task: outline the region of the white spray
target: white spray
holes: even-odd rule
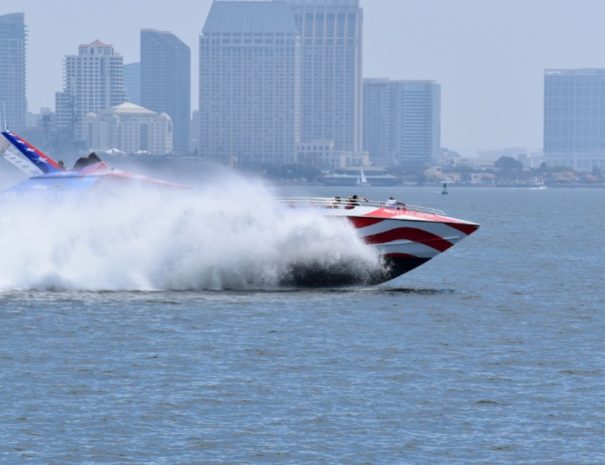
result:
[[[344,273],[349,281],[363,282],[381,266],[375,251],[360,240],[353,227],[345,221],[323,217],[320,211],[290,211],[277,203],[264,185],[240,180],[232,180],[227,183],[205,187],[199,191],[152,191],[132,190],[49,203],[31,199],[4,204],[0,213],[0,290],[32,289],[101,290],[153,290],[254,289],[313,282],[312,278]]]

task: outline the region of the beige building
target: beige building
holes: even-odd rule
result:
[[[141,154],[164,155],[172,153],[173,149],[173,134],[172,121],[166,113],[159,114],[143,107],[129,102],[125,102],[110,109],[97,113],[90,113],[85,117],[86,139],[90,149],[101,151],[115,149],[128,154]]]
[[[297,162],[301,164],[313,166],[323,169],[342,169],[354,167],[370,167],[369,153],[365,152],[357,153],[339,150],[335,149],[335,143],[331,140],[318,140],[306,143],[302,143],[297,145]]]

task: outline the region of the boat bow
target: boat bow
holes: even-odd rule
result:
[[[420,266],[440,254],[448,250],[463,239],[472,234],[479,228],[478,224],[447,216],[443,211],[400,203],[390,206],[383,203],[357,199],[321,198],[305,198],[300,197],[279,199],[291,208],[319,208],[326,217],[345,218],[355,227],[358,234],[366,243],[376,248],[384,263],[383,273],[375,278],[374,282],[383,282],[391,280]]]

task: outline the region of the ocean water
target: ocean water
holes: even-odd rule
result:
[[[107,251],[91,254],[85,243],[51,256],[38,244],[31,245],[36,253],[19,255],[6,235],[0,261],[0,464],[558,464],[596,465],[605,463],[605,253],[603,245],[605,189],[450,189],[450,196],[441,196],[436,188],[363,189],[362,196],[384,200],[390,193],[410,203],[440,208],[452,215],[479,222],[482,229],[456,247],[396,281],[380,287],[312,290],[274,287],[272,279],[283,264],[280,258],[298,251],[287,225],[273,223],[269,234],[262,225],[238,247],[218,246],[211,258],[219,274],[199,280],[197,274],[208,273],[185,259],[197,250],[171,251],[166,261],[143,261],[134,276],[124,272],[130,264]],[[155,253],[167,236],[160,233],[139,250],[137,241],[128,242],[119,254],[133,260]],[[351,195],[347,190],[283,188],[288,194]],[[250,280],[264,254],[271,256],[271,265],[261,281]],[[166,281],[164,268],[175,259],[181,264],[179,281]],[[48,279],[23,275],[24,266],[44,270]],[[296,226],[333,239],[325,229],[309,230],[312,219]],[[229,250],[242,254],[254,248],[260,252],[235,261]],[[83,255],[86,267],[74,265],[73,253]],[[83,268],[104,272],[102,280]],[[359,247],[350,237],[346,250]],[[129,225],[127,233],[136,236],[136,225]],[[191,290],[193,283],[210,290]]]

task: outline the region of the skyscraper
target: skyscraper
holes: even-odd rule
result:
[[[122,56],[114,52],[113,46],[97,40],[87,45],[80,45],[78,55],[69,55],[65,57],[64,66],[64,91],[56,93],[56,104],[57,128],[71,132],[75,140],[82,141],[86,140],[83,122],[85,116],[89,113],[96,113],[124,102],[125,96],[123,81],[123,61]]]
[[[27,36],[23,13],[0,15],[0,111],[2,115],[1,119],[4,124],[4,112],[5,110],[8,127],[17,130],[25,129],[27,108],[26,93],[26,40]]]
[[[286,0],[290,6],[297,29],[301,37],[301,137],[302,143],[317,140],[333,140],[337,150],[356,152],[361,151],[362,125],[362,43],[363,11],[359,6],[359,0]]]
[[[545,70],[544,107],[544,154],[546,163],[551,166],[567,166],[578,170],[589,171],[595,168],[605,169],[605,69]]]
[[[143,106],[159,113],[167,113],[172,119],[174,130],[174,151],[179,154],[190,154],[191,87],[191,56],[190,48],[171,32],[143,29],[141,33],[141,102]]]
[[[125,97],[127,101],[140,105],[141,103],[141,62],[137,62],[124,65],[124,79]]]
[[[389,166],[393,164],[392,147],[392,114],[391,81],[387,79],[364,79],[363,96],[363,149],[369,153],[371,161],[376,164],[382,166]]]
[[[438,156],[440,149],[440,129],[441,107],[440,85],[432,81],[391,81],[387,79],[366,79],[364,85],[364,147],[370,154],[371,159],[380,165],[408,165],[419,166],[430,163],[432,159]]]
[[[285,3],[266,1],[215,1],[212,6],[200,37],[200,155],[225,163],[245,165],[280,165],[294,162],[299,133],[300,78],[299,73],[300,50],[298,34],[288,7]]]

